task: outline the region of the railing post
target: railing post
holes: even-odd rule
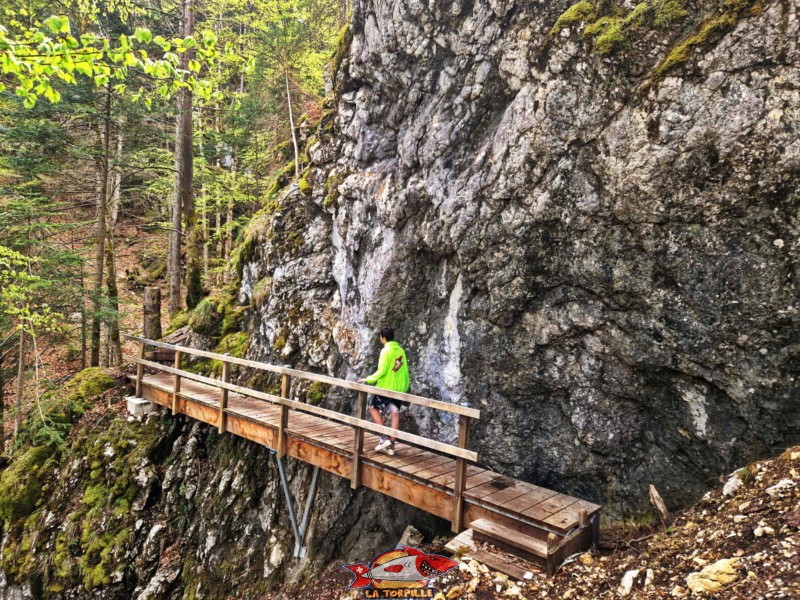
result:
[[[225,412],[227,408],[228,396],[228,390],[225,388],[221,388],[218,428],[220,434],[225,432],[226,428],[226,416]],[[225,383],[229,383],[230,379],[230,365],[224,357],[222,360],[222,381]],[[224,356],[228,356],[227,352]]]
[[[181,390],[181,376],[175,373],[174,380],[174,387],[172,403],[172,413],[174,416],[177,412],[178,400],[178,395]],[[176,347],[174,359],[174,367],[177,371],[181,369],[182,357],[180,350]]]
[[[463,522],[463,507],[464,503],[463,498],[466,480],[467,464],[466,459],[460,457],[456,459],[456,472],[454,485],[453,508],[453,517],[451,526],[451,530],[455,533],[461,533]],[[469,441],[469,434],[470,418],[464,415],[459,415],[458,447],[462,449],[466,449]]]
[[[279,421],[277,447],[276,451],[279,458],[283,458],[287,452],[286,435],[286,431],[288,424],[288,408],[285,404],[281,404]],[[281,378],[281,397],[287,399],[289,398],[291,383],[290,376],[284,373]]]
[[[355,426],[351,475],[351,489],[357,489],[361,484],[360,469],[361,455],[363,448],[364,430],[359,426]],[[366,416],[367,393],[359,390],[358,395],[356,411],[356,418],[363,420]]]
[[[137,364],[136,385],[135,396],[142,399],[142,384],[144,365],[140,364]],[[144,360],[145,356],[145,345],[144,341],[140,341],[139,360]]]

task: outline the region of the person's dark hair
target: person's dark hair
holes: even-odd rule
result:
[[[382,326],[379,331],[379,335],[388,341],[393,341],[395,333],[394,328],[387,326]]]

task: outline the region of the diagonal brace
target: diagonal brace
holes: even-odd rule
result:
[[[318,482],[320,467],[314,467],[312,478],[304,511],[302,520],[298,525],[297,516],[294,509],[294,499],[289,488],[288,479],[286,475],[282,458],[274,451],[270,452],[275,455],[278,467],[281,483],[295,541],[294,551],[293,555],[298,558],[304,558],[306,554],[307,549],[303,544],[304,539],[308,526]]]

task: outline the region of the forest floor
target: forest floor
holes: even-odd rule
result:
[[[154,285],[162,288],[162,326],[165,330],[169,323],[167,308],[165,269],[167,254],[164,231],[147,231],[133,224],[121,224],[117,226],[115,254],[119,300],[120,324],[120,333],[141,334],[143,315],[142,299],[144,285]],[[56,344],[38,344],[36,348],[37,364],[31,367],[26,375],[22,411],[22,420],[36,407],[37,398],[47,391],[56,387],[82,369],[80,315],[68,315],[68,329],[63,340]],[[6,389],[5,403],[7,412],[5,423],[6,441],[13,438],[13,410],[16,400],[15,386],[11,385]],[[122,354],[135,354],[135,343],[122,341]],[[86,257],[87,262],[91,263],[91,257]],[[101,365],[108,366],[102,360]]]
[[[795,447],[774,458],[753,463],[733,475],[726,485],[709,492],[693,506],[671,516],[666,524],[619,533],[619,529],[602,531],[600,548],[571,558],[551,580],[532,567],[530,580],[514,581],[466,557],[456,568],[432,583],[440,600],[504,598],[532,599],[537,598],[587,600],[598,598],[694,598],[737,599],[800,598],[800,447]],[[284,591],[275,597],[292,597],[301,600],[353,600],[364,596],[362,591],[344,591],[353,577],[339,566],[333,566],[312,585],[303,590]]]

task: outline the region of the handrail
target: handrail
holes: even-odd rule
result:
[[[475,462],[477,458],[476,452],[449,445],[420,436],[339,413],[335,411],[273,395],[216,379],[173,368],[154,362],[128,355],[123,355],[124,359],[132,363],[157,369],[167,373],[178,375],[182,378],[204,383],[215,387],[288,407],[349,425],[359,427],[373,433],[388,435],[441,453]],[[225,411],[230,413],[230,408]]]
[[[323,383],[342,388],[374,394],[377,390],[374,386],[363,384],[319,374],[264,363],[192,348],[185,346],[175,345],[125,334],[125,339],[168,350],[178,350],[184,354],[188,354],[272,372],[279,374]],[[410,394],[381,389],[379,395],[405,401],[415,404],[477,419],[481,418],[481,411],[477,409],[426,398]]]
[[[125,334],[125,339],[139,343],[139,357],[124,355],[125,360],[137,365],[136,380],[136,395],[141,397],[143,393],[143,374],[145,365],[175,376],[172,394],[172,413],[178,412],[178,397],[191,398],[186,394],[181,394],[180,380],[184,378],[220,388],[218,427],[221,433],[225,432],[227,415],[236,413],[227,407],[228,392],[232,391],[250,397],[268,401],[281,407],[278,428],[277,452],[280,457],[286,453],[286,433],[289,408],[312,414],[352,426],[354,431],[351,485],[354,489],[361,485],[361,458],[365,431],[386,435],[456,458],[455,480],[453,486],[453,506],[452,531],[459,532],[462,527],[467,466],[465,461],[477,462],[478,454],[467,449],[471,419],[480,419],[480,410],[409,394],[380,389],[379,395],[459,415],[458,424],[458,446],[454,446],[374,423],[365,419],[367,394],[378,391],[375,387],[332,377],[191,348]],[[318,382],[358,392],[355,417],[290,399],[289,394],[290,381],[292,377]],[[281,397],[230,383],[229,378],[231,364],[272,372],[281,375]],[[182,353],[221,361],[223,365],[223,379],[219,380],[185,371],[180,368]],[[147,345],[176,352],[173,368],[145,359],[145,349]]]

